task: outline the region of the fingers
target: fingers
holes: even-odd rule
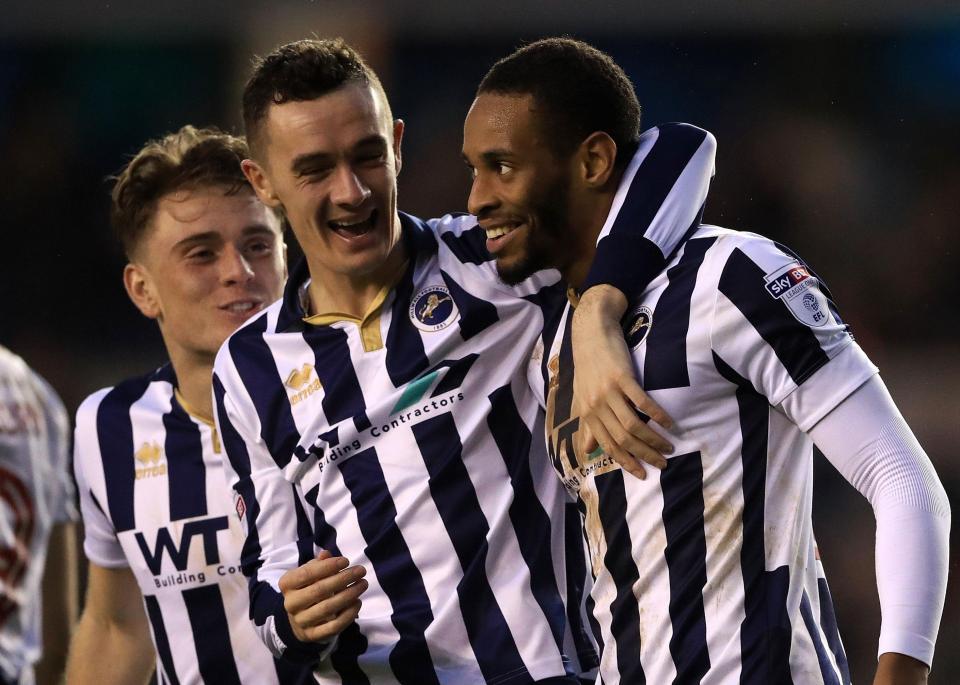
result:
[[[632,376],[621,378],[620,386],[623,392],[627,397],[636,409],[640,411],[658,424],[668,429],[672,428],[674,424],[673,420],[666,411],[655,402],[641,387]]]
[[[328,550],[322,550],[314,559],[294,569],[289,570],[282,575],[278,583],[281,592],[305,587],[322,578],[332,575],[347,566],[347,560],[342,557],[334,558]]]
[[[666,463],[661,455],[672,453],[673,445],[665,438],[649,426],[637,413],[633,406],[622,397],[610,397],[609,413],[612,414],[614,420],[607,423],[608,432],[616,443],[636,456],[640,456],[632,447],[638,443],[657,453],[657,463],[648,462],[661,468],[665,467]]]
[[[284,607],[288,615],[292,629],[298,638],[305,641],[322,641],[332,638],[349,625],[358,615],[361,603],[359,598],[370,584],[363,577],[367,570],[361,566],[348,566],[348,560],[343,557],[334,557],[322,551],[316,558],[305,564],[284,574],[279,583],[284,599]]]
[[[589,456],[593,457],[598,456],[601,450],[616,461],[622,468],[635,477],[641,480],[645,480],[647,475],[646,470],[643,464],[617,445],[612,439],[602,423],[596,422],[592,429],[599,445]]]

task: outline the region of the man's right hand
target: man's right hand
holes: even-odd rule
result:
[[[279,581],[279,587],[284,597],[284,604],[292,630],[298,639],[305,642],[324,642],[333,639],[356,619],[361,606],[360,595],[368,588],[368,581],[363,578],[367,570],[361,566],[350,566],[346,558],[333,556],[324,549],[314,559],[299,567],[283,574]]]

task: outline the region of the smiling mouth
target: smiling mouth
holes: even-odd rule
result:
[[[327,224],[329,228],[342,237],[348,239],[356,238],[364,235],[372,231],[376,223],[378,214],[377,210],[373,210],[366,219],[357,221],[344,220],[338,221],[329,221]]]
[[[261,305],[261,302],[251,301],[241,301],[222,306],[220,309],[233,314],[246,314],[251,313],[259,309]]]

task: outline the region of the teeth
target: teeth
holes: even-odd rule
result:
[[[495,228],[485,229],[485,234],[488,239],[493,239],[507,234],[513,231],[516,227],[497,227]]]
[[[241,313],[246,312],[254,308],[255,304],[251,302],[245,302],[243,303],[237,303],[229,305],[226,307],[229,311],[237,313]]]
[[[332,225],[337,228],[347,228],[347,229],[356,227],[366,223],[369,219],[369,216],[367,219],[359,220],[354,222],[340,221],[331,221]]]

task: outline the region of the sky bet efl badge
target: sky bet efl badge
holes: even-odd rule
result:
[[[410,319],[416,327],[423,331],[432,332],[442,330],[455,321],[458,315],[458,310],[447,288],[443,286],[428,286],[418,292],[412,300],[409,310]]]
[[[783,301],[797,320],[809,326],[818,327],[825,325],[829,319],[829,311],[826,299],[817,286],[817,279],[812,277],[804,266],[795,263],[765,276],[765,287],[772,297]]]

